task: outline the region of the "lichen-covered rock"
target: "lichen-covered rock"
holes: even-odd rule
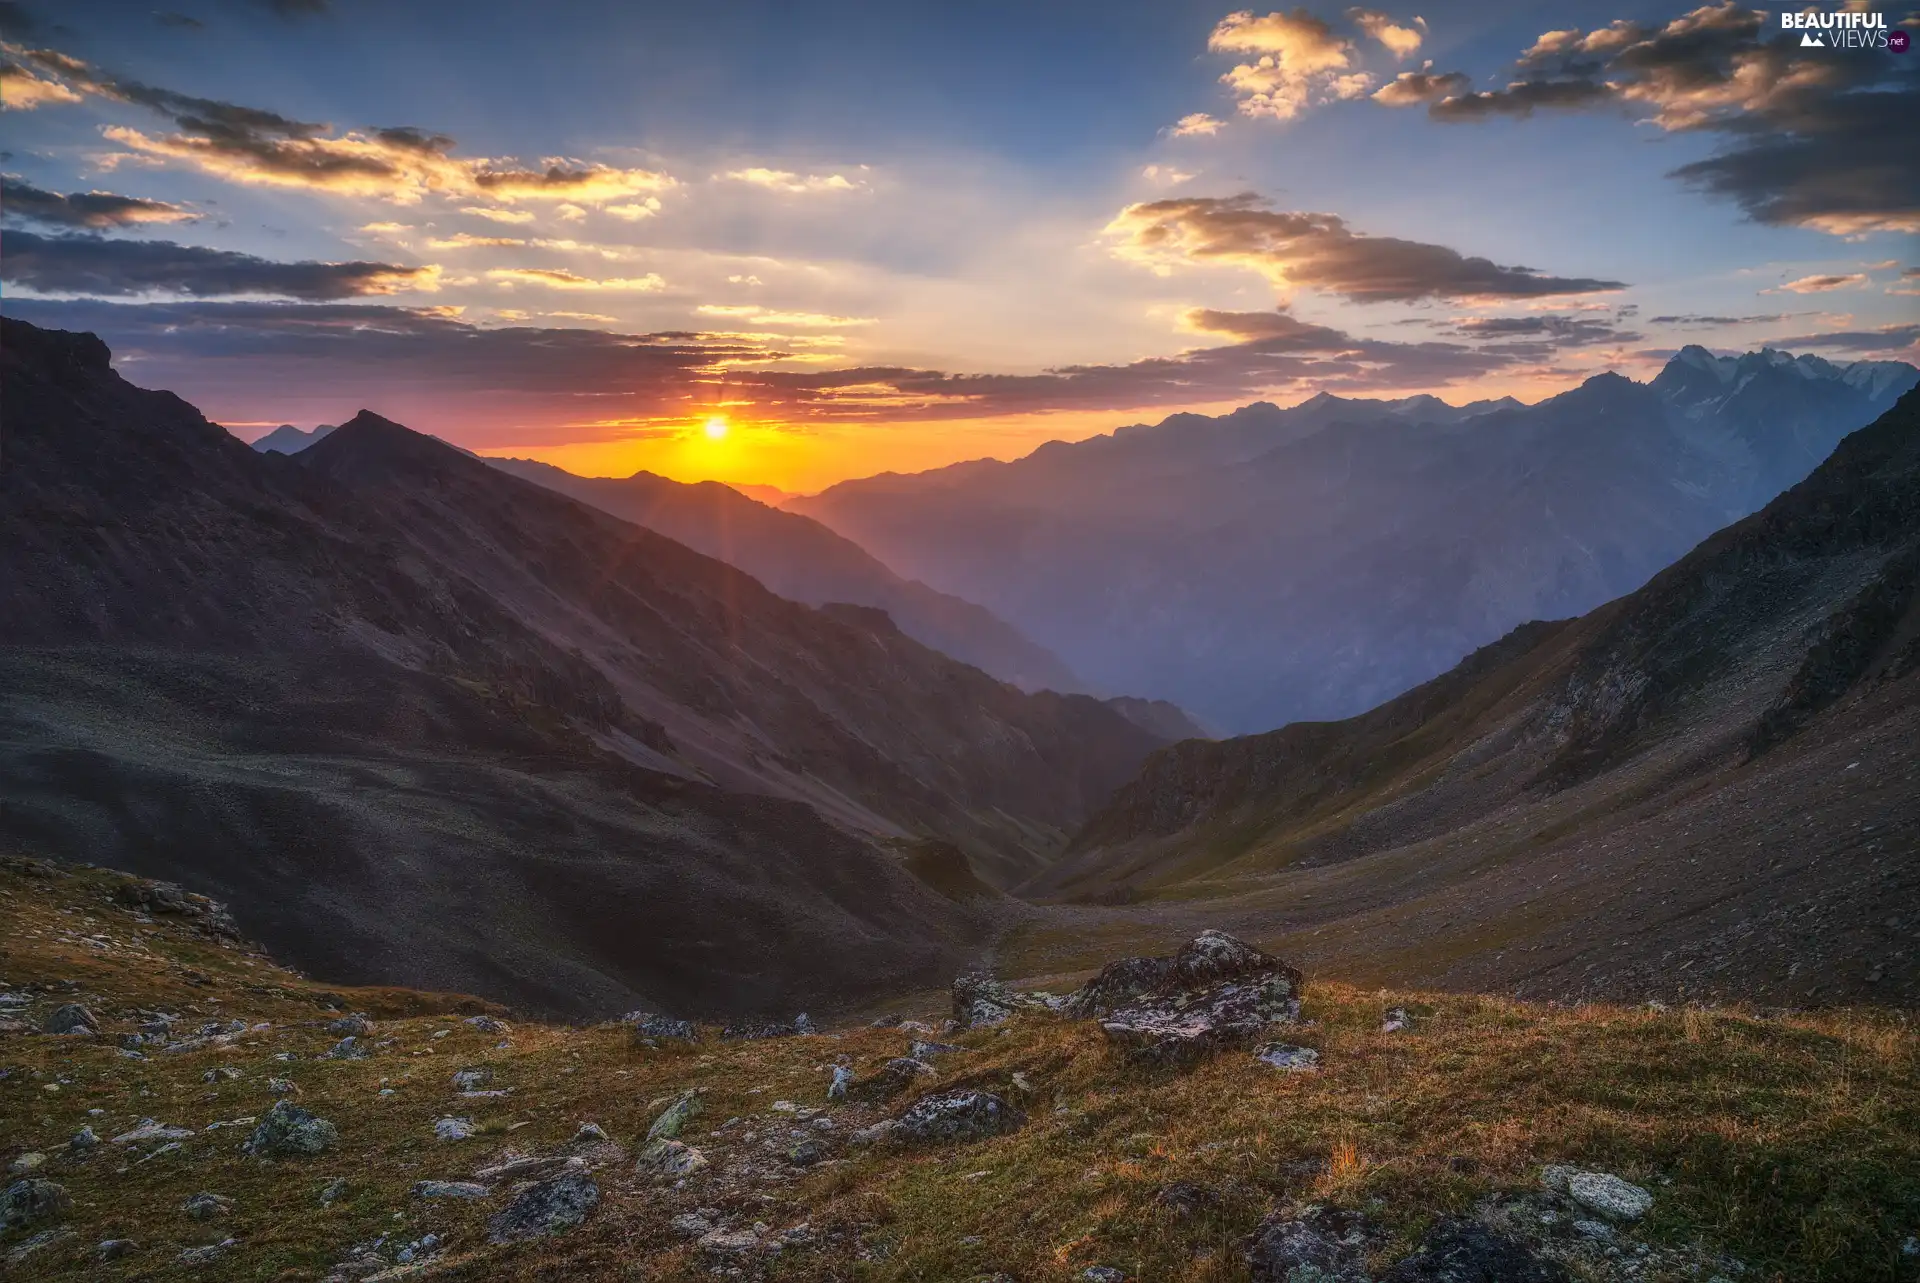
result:
[[[457,1070],[451,1076],[451,1083],[455,1089],[462,1092],[480,1090],[493,1080],[493,1070],[487,1066],[472,1066]]]
[[[1638,1220],[1650,1210],[1654,1200],[1650,1192],[1617,1176],[1603,1172],[1578,1171],[1567,1178],[1566,1192],[1582,1206],[1612,1221],[1629,1222]]]
[[[679,1179],[692,1175],[708,1166],[708,1160],[700,1150],[677,1140],[657,1139],[649,1142],[642,1148],[636,1160],[635,1171],[640,1175],[668,1179]]]
[[[792,1023],[747,1021],[723,1026],[720,1037],[724,1040],[755,1040],[795,1036],[801,1031]]]
[[[195,1135],[191,1129],[168,1125],[147,1117],[130,1130],[112,1138],[113,1144],[134,1144],[155,1141],[169,1141],[185,1139]]]
[[[510,1032],[509,1026],[493,1016],[483,1014],[466,1018],[463,1022],[477,1031],[490,1034],[501,1034]]]
[[[359,1035],[347,1035],[320,1057],[321,1059],[338,1060],[359,1060],[368,1058],[372,1053],[371,1047]]]
[[[986,974],[971,973],[956,977],[951,988],[953,1018],[957,1026],[963,1029],[998,1025],[1009,1018],[1018,1010],[1036,1005],[1001,982]]]
[[[465,1200],[484,1198],[490,1195],[491,1191],[487,1185],[475,1182],[423,1180],[412,1185],[411,1192],[414,1197],[429,1200],[442,1200],[446,1199]]]
[[[1360,1213],[1334,1208],[1310,1206],[1291,1214],[1273,1213],[1255,1231],[1247,1254],[1253,1283],[1371,1283],[1366,1264],[1368,1253],[1384,1239],[1383,1231]]]
[[[53,1035],[80,1033],[90,1035],[99,1033],[99,1021],[88,1008],[81,1004],[70,1003],[61,1005],[48,1015],[42,1025],[42,1032]]]
[[[230,1197],[207,1192],[201,1192],[190,1197],[183,1202],[182,1210],[195,1220],[206,1221],[224,1215],[232,1209],[235,1201]]]
[[[435,1138],[443,1142],[457,1142],[466,1140],[476,1134],[476,1129],[471,1119],[464,1117],[443,1117],[435,1121],[434,1126]]]
[[[327,1024],[328,1031],[339,1036],[365,1038],[374,1032],[374,1025],[370,1018],[363,1013],[349,1013],[333,1020]]]
[[[1277,1069],[1292,1072],[1316,1070],[1319,1066],[1319,1053],[1315,1049],[1278,1042],[1261,1045],[1253,1053],[1256,1059]]]
[[[699,1038],[697,1027],[690,1021],[639,1011],[624,1016],[622,1021],[630,1025],[632,1039],[637,1043],[673,1040],[692,1042]]]
[[[14,1181],[0,1192],[0,1231],[28,1226],[63,1217],[71,1209],[71,1200],[64,1186],[43,1178],[26,1178]]]
[[[496,1244],[551,1235],[580,1224],[598,1203],[600,1196],[597,1184],[589,1173],[575,1168],[553,1178],[530,1185],[515,1196],[509,1205],[489,1220],[489,1238]]]
[[[788,1161],[798,1167],[811,1167],[824,1160],[828,1155],[828,1148],[820,1139],[808,1138],[800,1141],[788,1151]]]
[[[1025,1123],[1026,1115],[995,1094],[975,1089],[961,1089],[927,1096],[917,1101],[897,1119],[891,1132],[892,1138],[911,1143],[945,1143],[980,1139],[1013,1131]]]
[[[699,1089],[689,1089],[678,1096],[658,1115],[648,1129],[647,1140],[669,1139],[678,1137],[688,1122],[701,1113],[704,1107],[704,1092]]]
[[[338,1142],[338,1130],[332,1123],[284,1099],[276,1102],[258,1124],[245,1145],[246,1151],[258,1157],[285,1157],[315,1155],[325,1151]]]
[[[853,1094],[863,1099],[879,1101],[891,1099],[915,1087],[938,1077],[938,1071],[923,1061],[907,1057],[893,1058],[870,1076],[854,1083],[851,1089]]]
[[[1128,958],[1109,965],[1063,1006],[1071,1014],[1098,1016],[1108,1037],[1141,1062],[1164,1066],[1186,1066],[1226,1048],[1250,1046],[1272,1024],[1290,1022],[1298,1018],[1301,977],[1297,969],[1225,933],[1211,930],[1203,932],[1170,958]]]
[[[1474,1220],[1442,1219],[1423,1238],[1419,1251],[1395,1264],[1381,1279],[1384,1283],[1572,1283],[1565,1268],[1514,1239],[1495,1233]]]
[[[831,1071],[831,1077],[827,1091],[827,1098],[831,1101],[841,1101],[846,1099],[854,1080],[853,1070],[848,1065],[834,1065]]]

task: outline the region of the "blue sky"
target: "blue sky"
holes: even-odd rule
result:
[[[6,27],[6,310],[32,320],[100,330],[135,381],[173,387],[237,430],[342,419],[363,404],[481,450],[537,455],[588,472],[656,471],[809,488],[865,472],[1001,454],[1164,414],[1335,390],[1346,394],[1545,395],[1608,367],[1643,378],[1682,342],[1729,350],[1788,340],[1835,359],[1913,357],[1920,196],[1891,122],[1913,119],[1916,53],[1787,47],[1775,11],[1724,6],[1459,4],[1234,11],[1224,4],[376,4],[345,0],[26,1],[0,8]],[[119,208],[60,199],[95,192],[144,202]],[[365,171],[348,183],[321,172],[344,157]]]

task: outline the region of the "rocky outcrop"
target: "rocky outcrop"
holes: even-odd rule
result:
[[[597,1183],[587,1171],[574,1169],[550,1179],[534,1183],[520,1192],[509,1205],[488,1221],[489,1238],[495,1244],[553,1235],[580,1224],[598,1203],[600,1194]]]
[[[338,1140],[338,1131],[334,1124],[283,1098],[276,1102],[256,1127],[246,1144],[247,1151],[257,1157],[270,1158],[317,1155],[332,1147]]]
[[[1273,1025],[1297,1020],[1302,976],[1296,968],[1226,933],[1208,929],[1170,957],[1128,958],[1111,963],[1067,1002],[1066,1009],[1076,1015],[1097,1018],[1110,1040],[1144,1063],[1172,1066],[1189,1065],[1227,1048],[1252,1046]]]
[[[1270,1215],[1254,1232],[1247,1257],[1253,1283],[1372,1283],[1366,1264],[1368,1255],[1385,1240],[1384,1230],[1359,1212],[1310,1205],[1300,1210]]]
[[[922,1097],[896,1120],[890,1134],[894,1140],[910,1143],[947,1143],[978,1140],[1016,1130],[1025,1123],[1027,1116],[997,1095],[982,1090],[962,1089]]]
[[[1498,1234],[1476,1221],[1461,1219],[1442,1219],[1422,1240],[1419,1252],[1395,1264],[1382,1278],[1382,1283],[1509,1283],[1572,1283],[1566,1268],[1513,1238]]]

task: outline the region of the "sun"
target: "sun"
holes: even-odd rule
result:
[[[704,434],[708,439],[717,441],[725,438],[729,434],[730,426],[725,416],[715,415],[705,420],[703,427]]]

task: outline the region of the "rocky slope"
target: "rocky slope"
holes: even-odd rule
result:
[[[746,574],[365,413],[294,458],[253,452],[176,398],[121,381],[99,340],[6,321],[4,335],[6,452],[0,500],[0,834],[52,854],[88,853],[161,876],[196,875],[295,961],[342,976],[471,989],[563,1010],[604,1010],[642,998],[699,1009],[783,1007],[948,966],[981,929],[975,912],[909,876],[899,854],[932,837],[952,844],[981,876],[1003,882],[1031,871],[1161,739],[1090,697],[1023,693],[904,637],[879,611],[817,611],[775,596]],[[856,943],[835,962],[826,940]]]
[[[1912,1278],[1906,1235],[1919,1212],[1913,1032],[1884,1013],[1788,1014],[1549,1006],[1298,981],[1283,963],[1212,932],[1161,958],[1115,959],[1068,1001],[975,976],[872,1023],[732,1032],[644,1015],[584,1028],[548,1026],[459,995],[326,987],[289,972],[224,930],[215,905],[109,872],[0,859],[0,1269],[22,1279],[530,1280],[547,1279],[1025,1280],[1030,1283],[1117,1283],[1156,1279],[1690,1283],[1717,1277],[1831,1283]],[[1141,1019],[1179,1004],[1235,1028],[1169,1059],[1142,1055]],[[1243,988],[1286,997],[1262,1009],[1234,997]]]
[[[624,478],[582,477],[534,460],[487,459],[492,466],[589,504],[743,570],[783,597],[813,605],[841,602],[884,609],[904,633],[926,645],[1027,690],[1080,691],[1085,685],[1055,656],[982,607],[898,576],[860,547],[809,518],[768,505],[717,482],[684,484],[643,471]]]
[[[1186,414],[1073,444],[1053,443],[1014,463],[972,462],[913,476],[890,475],[846,483],[788,505],[830,525],[904,573],[989,607],[1102,687],[1169,699],[1233,733],[1265,730],[1288,721],[1351,716],[1436,675],[1526,620],[1576,615],[1639,586],[1707,535],[1755,509],[1807,474],[1844,435],[1882,413],[1918,376],[1904,363],[1832,364],[1770,352],[1731,359],[1688,348],[1649,386],[1609,375],[1534,406],[1490,402],[1455,408],[1427,396],[1382,402],[1321,396],[1287,410],[1258,404],[1214,420]]]
[[[1574,621],[1524,626],[1441,677],[1357,718],[1160,751],[1034,887],[1068,897],[1226,897],[1270,939],[1301,932],[1319,940],[1302,951],[1325,961],[1366,952],[1377,969],[1470,985],[1505,984],[1553,994],[1736,993],[1779,1001],[1859,999],[1920,1003],[1920,920],[1903,910],[1920,892],[1913,836],[1920,828],[1920,410],[1920,392],[1911,392],[1876,422],[1848,437],[1812,475],[1756,514],[1715,535],[1638,591]]]

